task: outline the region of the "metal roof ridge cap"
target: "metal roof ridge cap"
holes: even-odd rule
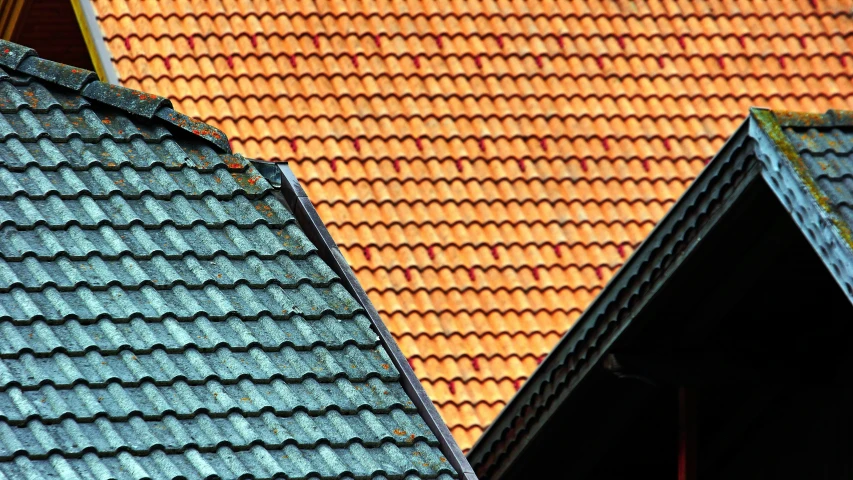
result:
[[[532,398],[541,393],[541,389],[532,390],[534,382],[541,383],[546,371],[551,370],[555,361],[554,356],[559,351],[563,349],[570,343],[577,343],[575,337],[579,334],[582,323],[589,323],[586,319],[594,309],[600,309],[605,301],[605,294],[614,288],[617,282],[629,282],[631,278],[625,278],[629,271],[637,261],[638,255],[649,242],[654,237],[665,228],[666,224],[675,220],[667,220],[675,217],[677,207],[685,197],[691,194],[692,187],[710,179],[713,174],[709,167],[720,157],[736,144],[742,142],[748,135],[749,115],[730,137],[726,141],[715,156],[700,173],[690,186],[676,201],[674,205],[655,226],[621,268],[601,290],[578,319],[562,337],[543,360],[531,374],[523,385],[512,397],[493,421],[480,436],[469,451],[469,456],[472,460],[481,459],[486,459],[495,454],[492,450],[495,444],[501,441],[503,434],[497,432],[498,438],[488,438],[495,435],[500,420],[512,410],[523,410],[524,404],[516,405],[526,397]],[[480,454],[481,445],[489,450],[485,453]],[[595,325],[590,325],[587,330],[591,329]]]
[[[422,418],[439,441],[442,451],[461,478],[468,480],[477,480],[476,474],[461,450],[388,329],[384,324],[328,231],[292,170],[286,162],[278,163],[281,174],[281,190],[288,204],[308,237],[317,247],[324,260],[340,275],[342,283],[362,306],[376,331],[382,344],[400,373],[402,386],[412,400]]]

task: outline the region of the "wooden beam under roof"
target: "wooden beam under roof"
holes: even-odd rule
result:
[[[26,14],[30,6],[34,2],[31,0],[0,0],[0,30],[2,35],[2,39],[6,40],[15,41],[17,36],[20,32],[20,28],[23,23],[19,20],[26,18]]]

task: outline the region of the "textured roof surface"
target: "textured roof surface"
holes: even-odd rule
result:
[[[764,181],[783,205],[847,296],[853,303],[853,282],[849,273],[853,268],[853,111],[828,111],[824,115],[753,109],[751,117],[735,133],[717,157],[675,205],[672,210],[583,315],[576,326],[562,339],[536,372],[498,417],[469,454],[473,466],[482,478],[506,478],[513,462],[551,417],[567,400],[589,370],[627,328],[634,317],[702,240],[715,221],[734,205],[740,205],[735,199],[751,181]]]
[[[784,112],[773,113],[793,151],[801,161],[801,175],[806,178],[811,178],[820,193],[818,200],[838,218],[837,226],[846,225],[853,228],[853,155],[853,112],[829,112],[823,115],[807,115]]]
[[[455,475],[404,388],[367,315],[316,250],[265,179],[241,156],[217,152],[228,144],[222,133],[180,116],[160,97],[92,81],[94,74],[37,58],[18,46],[2,42],[0,50],[0,306],[0,478],[280,478],[340,478],[449,478]]]
[[[764,160],[776,171],[785,172],[781,162],[786,162],[795,175],[796,180],[785,183],[805,186],[807,195],[819,206],[828,231],[836,231],[841,244],[831,248],[831,255],[826,252],[820,252],[825,256],[833,256],[836,265],[832,272],[849,296],[853,296],[853,281],[849,274],[853,265],[853,111],[830,111],[823,114],[806,114],[795,112],[780,112],[754,111],[753,115],[757,120],[756,124],[773,144],[776,154]],[[787,203],[803,202],[805,196],[789,189]],[[815,226],[822,223],[813,223],[807,235],[816,236]],[[795,205],[785,205],[796,215]],[[836,266],[850,262],[849,266],[841,267]],[[806,215],[801,211],[799,221]]]
[[[470,446],[519,386],[698,173],[754,104],[795,111],[853,107],[850,1],[588,1],[318,1],[155,1],[95,0],[99,22],[122,84],[168,96],[186,112],[236,134],[232,143],[255,158],[289,160],[345,254],[463,448]]]

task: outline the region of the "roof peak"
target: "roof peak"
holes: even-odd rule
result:
[[[160,96],[100,81],[96,73],[88,70],[41,58],[35,50],[6,40],[0,40],[0,66],[7,70],[17,72],[63,88],[70,89],[88,100],[100,103],[123,111],[129,114],[149,120],[160,120],[172,127],[204,140],[222,153],[232,153],[227,136],[220,130],[206,123],[194,119],[173,109],[170,100]]]

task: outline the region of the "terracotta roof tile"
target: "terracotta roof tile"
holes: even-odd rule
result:
[[[227,131],[235,148],[259,159],[291,161],[331,232],[416,369],[463,448],[468,448],[549,349],[667,210],[754,105],[786,110],[815,111],[853,108],[853,24],[848,17],[851,1],[589,1],[318,1],[151,1],[95,0],[99,21],[123,84],[169,97],[177,108]]]

